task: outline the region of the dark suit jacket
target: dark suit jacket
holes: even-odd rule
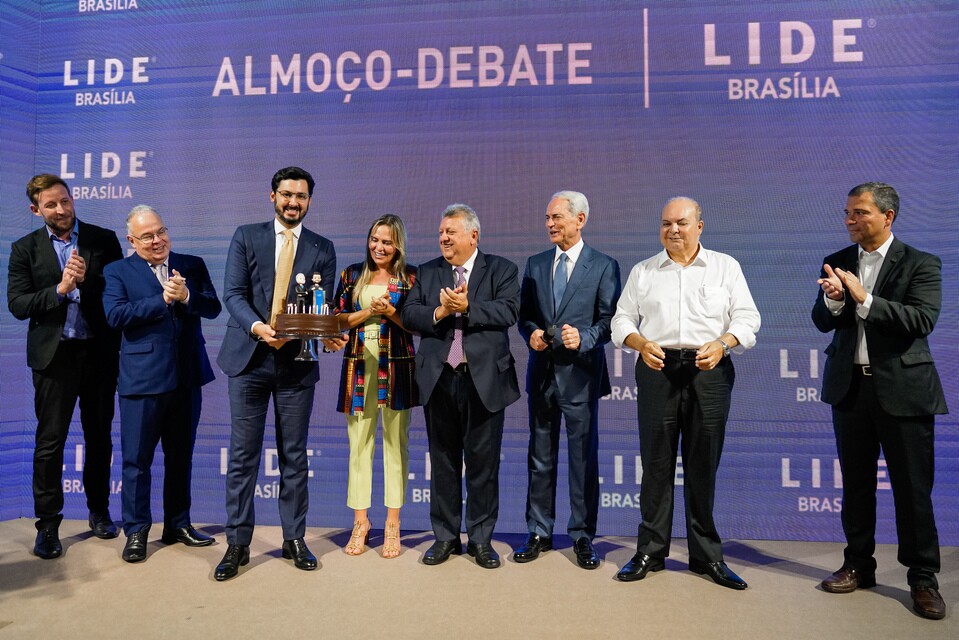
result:
[[[228,253],[225,272],[224,303],[230,316],[217,360],[218,366],[229,376],[239,375],[248,366],[259,343],[249,331],[256,320],[269,323],[270,319],[275,277],[275,242],[274,223],[272,219],[268,222],[241,226],[235,232]],[[336,273],[336,259],[333,242],[303,227],[294,257],[293,274],[303,273],[309,281],[314,272],[320,272],[327,300],[331,301]],[[319,378],[318,363],[300,362],[295,365],[302,369],[301,384],[314,385]],[[292,341],[278,351],[278,355],[291,361],[298,352],[299,341]],[[291,278],[287,299],[295,300],[295,279]]]
[[[513,263],[501,257],[478,252],[468,280],[469,313],[464,317],[463,337],[466,356],[472,381],[485,408],[491,412],[501,411],[520,397],[513,358],[509,349],[508,329],[517,321],[519,301],[518,269]],[[439,304],[439,293],[442,288],[454,286],[454,275],[450,264],[441,257],[420,265],[417,279],[402,310],[402,322],[407,329],[420,334],[421,340],[415,356],[417,381],[421,403],[427,403],[442,372],[453,338],[455,319],[451,314],[434,326],[432,313]]]
[[[611,393],[604,348],[611,338],[610,324],[621,292],[619,263],[585,244],[570,277],[559,309],[554,313],[552,286],[552,269],[555,253],[555,247],[529,258],[526,265],[521,290],[521,303],[518,329],[528,346],[531,333],[538,329],[546,330],[555,324],[557,330],[554,345],[542,352],[530,349],[525,391],[530,394],[542,392],[554,376],[560,395],[570,402],[592,401]],[[558,336],[564,323],[579,329],[581,345],[576,352],[562,346]]]
[[[122,332],[118,389],[119,395],[142,395],[163,393],[175,390],[179,386],[199,387],[213,380],[214,374],[207,355],[201,329],[201,318],[214,319],[220,314],[221,307],[204,261],[199,257],[171,252],[167,262],[170,276],[175,269],[185,280],[190,293],[187,305],[178,302],[168,306],[161,297],[163,289],[147,262],[136,254],[111,264],[104,270],[105,284],[103,303],[108,324]]]
[[[873,301],[864,329],[876,393],[883,410],[894,416],[917,416],[947,413],[946,401],[927,341],[939,315],[941,303],[941,261],[937,256],[922,252],[894,239],[873,288]],[[825,351],[828,357],[825,365],[822,400],[835,406],[846,396],[853,375],[857,333],[856,305],[847,292],[842,313],[834,317],[827,308],[820,290],[812,312],[812,320],[821,332],[834,331],[832,342]],[[824,263],[858,274],[859,245],[853,245],[824,259]]]
[[[33,370],[41,370],[47,367],[53,359],[59,344],[67,314],[67,302],[59,300],[56,287],[62,279],[62,270],[45,226],[15,241],[11,248],[8,278],[8,308],[17,319],[30,319],[27,337],[27,363]],[[119,336],[107,326],[101,299],[104,287],[103,269],[106,265],[123,257],[120,245],[115,232],[78,220],[78,253],[86,261],[86,274],[83,282],[79,284],[81,313],[97,341],[97,349],[108,365],[112,363],[115,370]]]

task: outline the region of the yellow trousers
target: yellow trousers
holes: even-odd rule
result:
[[[389,508],[399,508],[404,505],[409,469],[408,437],[411,410],[394,410],[387,407],[379,408],[377,404],[377,379],[378,361],[376,355],[367,350],[365,362],[364,410],[353,415],[347,415],[347,428],[350,448],[347,505],[354,510],[370,509],[372,489],[372,466],[375,447],[375,436],[378,418],[382,415],[384,483],[384,505]]]

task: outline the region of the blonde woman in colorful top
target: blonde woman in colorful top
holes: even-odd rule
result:
[[[383,432],[384,496],[387,515],[384,531],[383,557],[394,558],[400,554],[400,509],[405,501],[409,462],[408,451],[408,436],[411,408],[419,404],[414,378],[414,348],[412,335],[402,327],[400,312],[416,276],[416,268],[406,264],[406,233],[401,217],[387,214],[377,218],[369,229],[365,262],[349,266],[342,272],[334,302],[338,313],[347,318],[340,326],[349,327],[349,336],[345,347],[337,409],[346,414],[350,449],[347,505],[355,511],[353,530],[345,550],[348,555],[359,555],[365,551],[371,526],[367,512],[371,505],[374,442],[378,416],[382,416]]]

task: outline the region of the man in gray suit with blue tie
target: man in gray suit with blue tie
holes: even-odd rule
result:
[[[518,328],[530,348],[526,390],[528,395],[530,435],[528,462],[528,493],[526,515],[529,534],[525,543],[514,553],[514,560],[521,563],[535,560],[541,552],[551,550],[555,511],[560,422],[565,418],[569,464],[570,516],[567,530],[573,541],[577,563],[584,569],[596,569],[601,562],[591,542],[596,532],[599,492],[598,469],[598,401],[611,392],[604,347],[611,337],[610,325],[621,290],[619,263],[585,244],[581,233],[590,213],[586,196],[573,190],[554,193],[546,211],[546,228],[554,248],[529,257],[522,282]]]
[[[307,433],[319,371],[316,361],[296,361],[301,341],[277,338],[272,326],[276,314],[284,309],[286,300],[295,300],[295,282],[291,275],[320,273],[327,298],[331,299],[337,260],[332,242],[301,224],[309,208],[315,182],[310,174],[297,166],[277,170],[272,179],[270,197],[276,215],[270,221],[239,226],[232,239],[225,268],[224,303],[230,315],[217,361],[227,377],[232,421],[226,483],[227,550],[213,576],[220,582],[234,577],[249,560],[254,524],[254,495],[260,463],[267,411],[272,397],[280,473],[279,512],[283,534],[282,555],[302,570],[315,570],[318,563],[304,541],[308,503],[308,480]]]

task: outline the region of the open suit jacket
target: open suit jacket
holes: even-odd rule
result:
[[[876,395],[883,409],[892,416],[920,416],[947,413],[945,397],[927,340],[939,315],[941,303],[941,262],[938,257],[915,249],[894,238],[872,291],[873,301],[864,328]],[[847,394],[853,376],[857,334],[856,305],[847,292],[841,315],[833,316],[827,308],[820,290],[812,312],[812,320],[821,332],[834,331],[832,342],[825,350],[827,357],[824,373],[822,400],[832,405],[839,404]],[[859,245],[853,245],[826,258],[823,263],[858,274]]]
[[[552,290],[552,269],[556,248],[529,257],[523,279],[518,329],[527,344],[534,330],[556,326],[556,340],[551,347],[541,352],[530,349],[526,383],[526,392],[532,394],[544,391],[554,375],[560,396],[571,402],[592,401],[610,393],[610,383],[606,363],[604,346],[611,339],[610,323],[615,312],[621,288],[619,266],[615,260],[585,245],[570,275],[562,301],[555,313]],[[558,338],[564,323],[579,329],[581,345],[576,352],[563,347]]]
[[[230,315],[217,361],[223,372],[230,376],[240,375],[249,363],[259,342],[249,331],[257,320],[269,323],[270,319],[275,277],[275,236],[273,219],[267,222],[240,226],[234,234],[227,257],[224,290],[224,303]],[[333,243],[327,239],[303,227],[297,246],[293,267],[293,274],[304,273],[308,282],[315,271],[320,273],[327,300],[332,300],[334,281],[336,274],[336,258]],[[301,385],[314,385],[320,377],[317,362],[296,362],[302,370]],[[291,362],[298,352],[298,341],[292,341],[279,350],[278,355],[288,354]],[[291,278],[287,300],[295,300],[295,278]]]
[[[508,329],[517,321],[519,302],[519,286],[516,266],[505,258],[478,252],[467,285],[469,306],[468,313],[463,318],[463,343],[472,382],[485,408],[490,412],[499,412],[520,397],[513,358],[509,349]],[[409,330],[419,333],[421,338],[415,357],[417,382],[422,405],[427,403],[442,372],[453,339],[455,320],[452,314],[434,325],[433,312],[438,305],[441,288],[454,288],[454,269],[442,256],[420,266],[417,279],[402,310],[403,325]]]
[[[162,298],[163,289],[147,262],[136,254],[108,266],[105,271],[106,285],[103,299],[108,323],[122,332],[118,394],[123,395],[142,395],[163,393],[175,390],[179,386],[199,387],[213,380],[214,374],[207,355],[201,329],[201,318],[214,319],[220,314],[221,307],[204,261],[199,257],[171,252],[167,261],[169,275],[175,270],[185,278],[190,294],[188,304],[174,303],[168,306]]]
[[[59,344],[67,314],[67,305],[59,300],[56,289],[62,277],[62,270],[45,226],[14,242],[11,248],[8,281],[8,305],[11,312],[17,319],[30,319],[27,337],[27,364],[34,370],[44,370],[53,359]],[[103,270],[106,265],[123,257],[116,234],[112,231],[78,220],[78,253],[86,262],[85,281],[79,284],[81,313],[98,343],[96,350],[108,370],[115,371],[119,337],[107,326],[102,303],[104,284]]]

